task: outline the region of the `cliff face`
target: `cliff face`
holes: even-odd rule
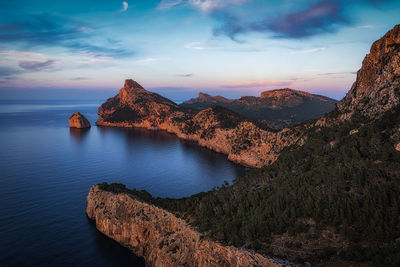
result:
[[[341,121],[349,119],[353,114],[358,113],[372,119],[378,118],[386,111],[400,104],[400,25],[396,25],[393,29],[388,32],[380,39],[374,42],[368,54],[363,61],[361,69],[357,73],[357,78],[351,89],[347,94],[343,100],[338,103],[337,110],[340,114],[339,117]]]
[[[289,129],[284,129],[280,131],[270,131],[262,129],[252,122],[248,121],[239,115],[223,107],[212,107],[193,113],[178,106],[173,102],[154,93],[147,91],[137,83],[131,80],[127,80],[117,96],[109,99],[98,109],[99,117],[96,124],[100,126],[127,127],[140,127],[163,130],[176,134],[180,138],[195,141],[200,145],[215,151],[226,154],[231,161],[254,167],[261,167],[276,160],[281,150],[286,147],[295,143],[300,139],[304,126],[299,126]]]
[[[202,239],[201,235],[190,227],[187,223],[168,212],[139,200],[125,193],[116,194],[99,189],[99,186],[93,186],[88,193],[86,212],[89,218],[95,221],[98,230],[131,250],[139,256],[144,257],[146,265],[153,266],[266,266],[274,267],[282,265],[275,262],[271,259],[236,248],[223,246],[215,242]]]
[[[91,127],[90,123],[81,113],[77,112],[76,112],[70,116],[69,120],[69,124],[70,128],[79,128],[77,129],[89,128]]]

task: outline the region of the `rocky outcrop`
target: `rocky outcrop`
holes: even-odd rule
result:
[[[221,96],[211,96],[211,95],[200,92],[197,98],[193,98],[182,103],[184,105],[189,105],[201,103],[216,104],[218,104],[229,103],[233,101],[231,100]]]
[[[261,255],[232,247],[227,247],[211,241],[203,239],[201,234],[196,231],[185,222],[172,214],[153,205],[148,204],[131,195],[124,193],[118,194],[102,190],[97,186],[93,186],[88,193],[86,213],[88,217],[95,221],[98,230],[145,259],[146,265],[151,266],[253,266],[265,266],[274,267],[283,265]]]
[[[225,108],[217,106],[205,109],[195,113],[190,112],[167,99],[157,94],[148,91],[132,80],[126,80],[125,85],[116,96],[107,100],[98,110],[99,117],[96,124],[100,126],[123,127],[141,127],[149,129],[165,130],[175,134],[180,138],[193,141],[212,150],[226,154],[231,161],[254,167],[261,167],[276,160],[280,152],[284,148],[297,142],[302,136],[304,125],[278,131],[270,131],[262,129],[252,122]]]
[[[393,29],[388,32],[380,39],[374,42],[368,54],[363,61],[361,69],[357,73],[357,78],[351,89],[346,95],[344,99],[338,103],[337,108],[340,121],[346,120],[352,117],[356,113],[372,119],[378,118],[388,110],[396,106],[400,103],[400,25],[396,25]]]
[[[69,121],[69,124],[70,128],[76,128],[80,129],[89,128],[91,127],[90,123],[81,113],[77,112],[75,112],[75,113],[71,115],[68,121]]]

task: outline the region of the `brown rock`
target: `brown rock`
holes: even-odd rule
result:
[[[89,128],[91,127],[90,123],[81,113],[77,112],[75,112],[75,113],[71,115],[68,121],[69,121],[69,124],[70,128],[79,128],[77,129]]]
[[[208,240],[202,239],[200,234],[183,221],[172,214],[153,205],[148,204],[126,193],[117,194],[101,190],[98,186],[93,186],[88,193],[86,212],[89,218],[95,221],[98,230],[145,259],[146,265],[151,266],[246,266],[263,266],[274,267],[283,265],[261,255],[232,247],[227,247]]]
[[[347,94],[343,100],[338,103],[338,110],[341,114],[339,119],[344,120],[349,119],[355,112],[373,119],[378,118],[386,111],[400,104],[400,25],[396,25],[393,29],[388,32],[380,39],[374,42],[368,54],[363,61],[361,69],[357,73],[357,78],[351,89]]]

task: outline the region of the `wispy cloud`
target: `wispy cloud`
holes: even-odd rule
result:
[[[162,0],[157,7],[157,9],[161,10],[166,9],[168,9],[178,5],[182,3],[182,0]]]
[[[189,74],[179,74],[176,76],[184,78],[189,78],[193,76],[193,74],[191,73],[187,73]]]
[[[262,87],[281,86],[287,86],[291,84],[293,82],[289,80],[287,81],[256,81],[244,82],[232,83],[224,84],[220,85],[220,87],[227,88],[245,88]]]
[[[26,70],[33,71],[38,71],[47,70],[51,68],[54,65],[55,61],[55,60],[50,59],[42,62],[40,61],[20,61],[18,65],[22,68]]]
[[[240,4],[245,3],[250,1],[252,0],[189,0],[188,2],[195,7],[206,13],[209,12],[226,7],[226,6],[234,4]]]
[[[136,63],[141,64],[145,64],[145,65],[160,61],[168,60],[168,58],[163,58],[159,57],[161,58],[147,57],[149,58],[145,58],[139,59],[133,62]]]
[[[124,12],[128,10],[129,4],[125,1],[122,2],[122,7],[120,11],[120,13]]]
[[[7,79],[12,79],[13,76],[21,72],[21,70],[16,69],[16,68],[4,66],[0,66],[0,79],[4,79],[9,80]]]
[[[38,14],[36,15],[27,15],[22,18],[18,22],[0,23],[0,42],[13,43],[24,49],[35,47],[62,47],[72,51],[79,52],[86,51],[95,52],[103,56],[121,57],[132,56],[135,52],[116,44],[111,48],[106,38],[103,42],[98,39],[96,43],[90,42],[91,37],[95,36],[96,30],[92,27],[81,22],[69,19],[53,14]]]
[[[331,72],[327,73],[321,73],[316,75],[320,77],[322,78],[337,79],[339,79],[344,78],[349,75],[355,75],[358,73],[356,72]]]
[[[319,47],[317,48],[308,49],[304,50],[300,50],[291,52],[293,54],[302,54],[317,53],[325,50],[327,48],[323,47]]]
[[[72,78],[71,79],[71,80],[76,81],[89,80],[89,78],[85,77],[74,77]]]
[[[186,43],[185,48],[189,49],[200,50],[205,50],[205,49],[200,42],[192,42],[187,44]]]
[[[161,0],[161,1],[157,7],[157,9],[168,9],[182,4],[183,5],[191,6],[196,8],[204,13],[209,13],[215,10],[224,8],[230,5],[236,4],[234,5],[236,5],[252,1],[253,0]]]

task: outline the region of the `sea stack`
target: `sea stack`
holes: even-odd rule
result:
[[[89,128],[91,127],[90,123],[81,113],[77,112],[75,112],[75,113],[71,115],[68,121],[69,121],[69,124],[70,128],[76,128],[80,129]]]

